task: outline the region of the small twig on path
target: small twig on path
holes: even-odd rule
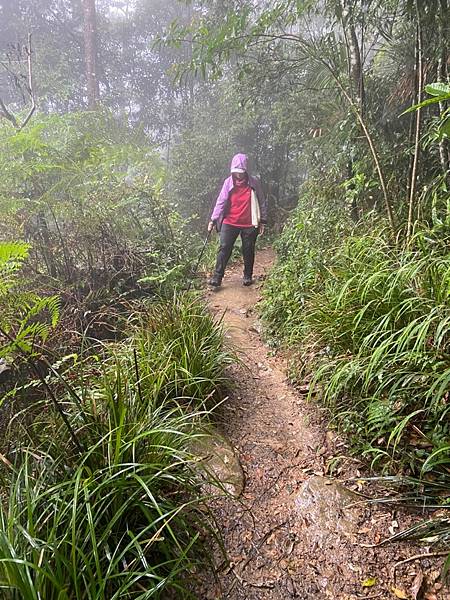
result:
[[[253,545],[254,552],[250,552],[250,554],[244,562],[240,569],[240,572],[243,573],[246,568],[251,561],[254,557],[256,553],[270,536],[273,533],[288,523],[288,519],[271,528],[268,532],[266,532],[257,545]],[[253,587],[265,587],[270,589],[275,584],[254,584],[242,578],[232,566],[231,571],[235,577],[235,581],[233,583],[230,587],[225,597],[229,597],[235,587],[237,582],[244,583]]]
[[[433,521],[429,520],[402,531],[399,531],[393,535],[380,541],[380,542],[373,544],[359,544],[360,547],[372,548],[379,547],[385,544],[393,542],[400,541],[407,539],[415,532],[416,534],[422,530],[424,525],[429,525]]]
[[[429,558],[446,556],[450,553],[450,549],[439,552],[429,553],[417,554],[405,559],[398,562],[394,565],[393,569],[394,575],[397,568],[402,565],[410,562],[424,558]]]
[[[274,585],[275,585],[274,582],[270,581],[259,583],[255,583],[243,578],[236,572],[234,568],[232,568],[231,571],[238,581],[242,584],[257,588],[260,588],[273,589]],[[227,595],[231,592],[231,588],[230,590]]]
[[[270,492],[278,483],[281,478],[285,475],[287,471],[297,468],[301,468],[302,462],[300,463],[296,463],[292,465],[287,465],[281,469],[279,473],[263,492],[262,495],[256,498],[255,499],[252,504],[252,509],[256,502],[262,500],[268,492]]]

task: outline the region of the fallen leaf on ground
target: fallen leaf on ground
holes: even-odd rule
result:
[[[400,588],[392,587],[391,590],[394,595],[398,598],[405,600],[408,600],[409,597],[407,593],[401,589]]]
[[[393,535],[395,534],[396,529],[398,529],[399,525],[397,520],[393,520],[391,524],[388,529],[390,534]]]
[[[372,577],[370,577],[366,579],[360,584],[364,587],[371,587],[375,585],[376,585],[377,581],[376,578]]]
[[[413,600],[417,600],[421,591],[423,583],[424,578],[423,571],[419,570],[415,577],[411,587],[411,592]]]

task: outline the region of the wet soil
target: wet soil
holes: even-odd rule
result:
[[[196,592],[201,599],[258,600],[316,599],[321,598],[352,600],[360,598],[446,600],[450,598],[439,577],[443,558],[427,556],[397,564],[413,556],[434,553],[430,546],[402,542],[378,546],[379,542],[410,525],[417,516],[393,507],[368,503],[364,496],[374,495],[371,484],[357,480],[365,474],[364,465],[354,457],[350,457],[345,441],[329,429],[325,412],[305,399],[307,385],[293,388],[286,378],[286,360],[274,355],[261,339],[256,307],[260,294],[261,283],[274,258],[273,250],[265,249],[257,254],[255,285],[247,288],[241,285],[242,267],[238,264],[228,270],[220,290],[207,292],[210,309],[217,315],[223,315],[227,339],[238,352],[241,360],[229,370],[236,387],[223,407],[221,432],[230,442],[242,466],[245,483],[241,496],[220,499],[212,507],[223,535],[227,560],[218,551],[216,561],[217,579],[200,573]]]

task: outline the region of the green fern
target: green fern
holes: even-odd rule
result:
[[[21,242],[9,242],[7,243],[0,243],[0,302],[8,293],[14,284],[15,282],[15,274],[20,268],[23,262],[28,257],[29,245]]]
[[[59,299],[55,296],[41,297],[35,293],[21,290],[18,282],[21,267],[28,256],[29,245],[22,242],[0,242],[0,335],[3,339],[0,348],[0,358],[6,358],[20,351],[27,354],[32,353],[35,343],[46,341],[51,329],[55,327],[59,319]]]

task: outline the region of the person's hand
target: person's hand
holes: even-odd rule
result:
[[[259,229],[259,235],[263,235],[265,230],[265,224],[261,223],[259,225],[258,231]]]
[[[212,231],[214,227],[214,223],[213,221],[209,221],[208,226],[208,232],[211,232]]]

